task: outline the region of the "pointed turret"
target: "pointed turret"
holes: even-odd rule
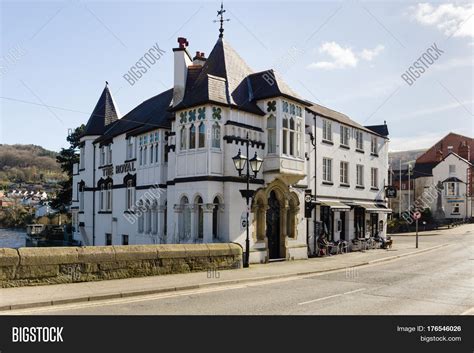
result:
[[[83,136],[98,135],[102,135],[105,131],[108,125],[114,122],[119,119],[119,115],[118,110],[115,105],[113,98],[108,87],[108,83],[106,80],[106,85],[86,125]]]

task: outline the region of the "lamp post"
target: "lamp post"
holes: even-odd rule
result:
[[[245,168],[247,172],[243,175],[246,179],[246,190],[240,190],[242,195],[246,200],[246,239],[245,243],[246,247],[243,262],[243,267],[249,267],[249,253],[250,249],[249,238],[249,217],[250,199],[254,196],[254,191],[249,189],[250,180],[253,178],[256,178],[258,173],[261,168],[263,161],[262,159],[258,157],[256,151],[254,157],[247,161],[249,153],[249,137],[247,132],[245,143],[246,145],[246,156],[242,155],[240,148],[237,155],[232,158],[234,165],[240,176],[242,176],[242,172]],[[254,176],[250,175],[250,168],[254,174]]]

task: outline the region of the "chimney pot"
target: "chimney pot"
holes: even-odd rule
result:
[[[177,41],[179,44],[179,48],[183,49],[188,47],[189,43],[186,38],[182,37],[178,37]]]

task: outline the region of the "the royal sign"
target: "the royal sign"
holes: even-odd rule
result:
[[[119,174],[131,172],[137,171],[136,170],[134,166],[134,162],[128,162],[123,164],[114,166],[108,166],[103,168],[103,176],[106,177],[113,175],[115,170],[115,174]]]

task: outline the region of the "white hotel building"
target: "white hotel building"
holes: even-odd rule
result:
[[[250,262],[265,262],[274,258],[295,259],[305,258],[313,252],[313,221],[323,222],[330,239],[335,240],[376,235],[385,236],[387,212],[384,187],[387,183],[388,157],[388,133],[386,125],[364,127],[342,114],[299,97],[272,70],[253,72],[221,35],[207,59],[200,52],[192,59],[185,38],[178,39],[179,47],[174,49],[174,87],[147,100],[122,117],[118,116],[115,102],[106,86],[88,122],[81,140],[80,163],[74,167],[73,199],[72,207],[75,239],[86,245],[235,242],[245,246],[246,231],[242,221],[245,217],[246,203],[239,190],[246,188],[245,178],[239,177],[232,160],[240,148],[244,154],[247,133],[250,141],[250,158],[256,153],[263,161],[263,167],[249,185],[255,192],[250,209]],[[311,218],[305,218],[305,191],[317,194]]]

